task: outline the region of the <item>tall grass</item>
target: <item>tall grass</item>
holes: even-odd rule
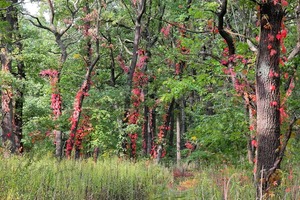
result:
[[[58,161],[50,156],[41,158],[13,157],[6,159],[0,158],[0,199],[24,200],[39,199],[71,200],[96,199],[102,200],[109,199],[116,200],[120,199],[128,200],[135,199],[139,200],[154,199],[201,199],[205,200],[214,199],[241,199],[245,200],[250,199],[255,199],[255,189],[253,185],[251,170],[224,166],[218,167],[203,167],[197,170],[190,170],[179,174],[173,169],[153,164],[149,161],[132,162],[115,158],[100,160],[96,163],[89,159],[85,160],[75,161],[66,160]],[[293,171],[289,170],[282,173],[282,182],[280,186],[274,189],[270,195],[274,199],[299,199],[300,195],[300,167],[295,167]]]
[[[172,177],[167,169],[162,167],[152,165],[148,165],[144,162],[133,163],[128,161],[119,161],[118,159],[104,160],[100,161],[96,164],[90,160],[74,161],[63,160],[59,162],[51,158],[45,158],[37,160],[32,159],[30,160],[18,157],[1,160],[0,167],[0,199],[67,199],[144,199],[155,198],[156,194],[163,194],[166,184],[171,181]]]

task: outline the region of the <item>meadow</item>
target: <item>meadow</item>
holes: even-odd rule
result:
[[[99,159],[96,164],[92,159],[85,159],[76,161],[72,160],[64,160],[59,161],[51,156],[36,157],[34,156],[15,156],[10,158],[1,158],[0,163],[0,199],[14,200],[49,199],[53,199],[57,200],[62,199],[86,200],[101,199],[113,200],[148,199],[204,199],[202,200],[214,199],[218,200],[223,199],[255,199],[255,188],[250,167],[239,168],[225,164],[216,166],[201,165],[196,167],[191,165],[179,168],[175,166],[167,166],[155,164],[150,160],[130,161],[117,158]],[[282,182],[269,193],[271,199],[300,199],[300,167],[281,171]]]

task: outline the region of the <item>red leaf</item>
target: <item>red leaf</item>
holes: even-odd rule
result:
[[[282,37],[280,31],[276,36],[277,39],[280,40],[281,40]]]
[[[252,131],[254,130],[254,125],[250,125],[249,130]]]
[[[278,52],[276,50],[272,49],[271,48],[270,55],[271,56],[272,56],[276,54]]]
[[[277,88],[273,85],[271,85],[270,88],[271,91],[273,91]]]
[[[273,40],[274,42],[274,36],[272,34],[268,34],[268,41],[272,42]]]
[[[269,50],[272,49],[272,45],[269,44],[267,47]]]
[[[280,58],[279,60],[279,64],[283,66],[286,64],[284,62],[283,59]]]
[[[287,79],[289,78],[289,74],[287,73],[284,74],[284,79],[288,80]]]
[[[253,147],[257,147],[257,141],[253,139],[251,142],[251,144]]]
[[[288,6],[288,2],[285,0],[281,0],[281,3],[283,7],[284,7]]]
[[[275,101],[273,101],[269,103],[271,104],[270,105],[275,107],[276,106],[279,104]]]
[[[282,29],[284,30],[281,30],[281,34],[282,38],[286,38],[287,34],[287,30],[286,29]]]

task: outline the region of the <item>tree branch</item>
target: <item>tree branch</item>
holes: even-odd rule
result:
[[[286,149],[288,142],[291,136],[293,127],[295,123],[297,120],[298,119],[294,116],[292,120],[289,125],[288,129],[286,133],[281,146],[279,152],[280,150],[278,157],[275,162],[272,168],[269,169],[267,173],[266,179],[268,182],[268,180],[273,173],[278,169],[282,160],[284,156],[284,153]]]
[[[231,56],[235,54],[235,48],[232,36],[225,30],[224,29],[224,17],[227,11],[227,0],[223,0],[221,7],[221,9],[220,13],[217,14],[219,23],[218,24],[218,28],[220,35],[224,38],[227,43],[229,50],[229,56]]]

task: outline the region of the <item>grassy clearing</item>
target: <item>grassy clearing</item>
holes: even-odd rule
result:
[[[96,165],[92,160],[72,161],[64,160],[59,162],[52,157],[37,158],[14,157],[7,159],[0,159],[0,199],[29,199],[53,199],[57,200],[62,199],[66,200],[71,199],[79,200],[88,199],[122,199],[126,200],[135,199],[203,199],[205,200],[214,199],[218,200],[227,197],[227,199],[255,199],[255,190],[252,182],[251,169],[243,170],[230,167],[204,167],[201,169],[184,171],[176,169],[170,169],[165,167],[152,164],[148,161],[140,161],[135,163],[128,161],[122,161],[116,158],[112,159],[100,160]],[[282,181],[281,186],[273,190],[270,194],[275,199],[298,199],[300,196],[300,167],[286,173],[282,172]]]

